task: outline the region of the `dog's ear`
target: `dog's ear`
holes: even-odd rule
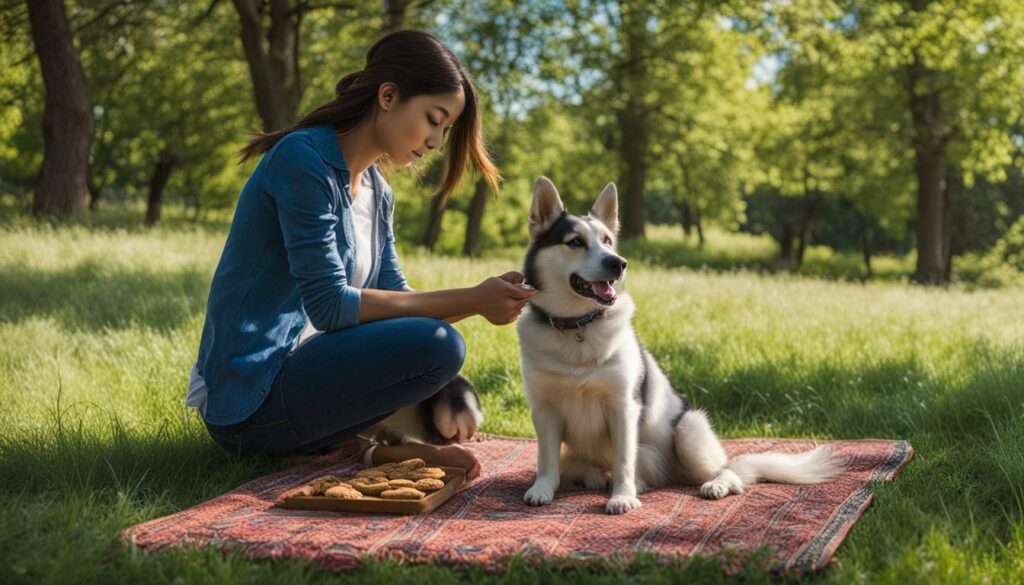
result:
[[[601,193],[590,211],[590,215],[598,219],[603,223],[617,236],[619,230],[617,196],[617,189],[614,183],[610,182],[606,186]]]
[[[564,206],[554,185],[547,177],[540,176],[535,183],[531,208],[529,215],[529,232],[531,240],[550,226],[552,222],[560,216],[564,210]]]

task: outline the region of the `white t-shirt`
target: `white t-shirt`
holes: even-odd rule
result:
[[[348,275],[348,285],[361,289],[367,286],[373,264],[372,251],[378,223],[376,219],[378,193],[374,191],[373,169],[367,169],[362,175],[358,192],[352,201],[352,218],[355,244],[354,257],[354,268],[351,275]],[[198,363],[192,367],[186,401],[186,407],[195,407],[205,414],[208,390],[205,381],[198,371]],[[307,316],[306,325],[292,351],[299,347],[311,338],[321,333],[315,328]]]

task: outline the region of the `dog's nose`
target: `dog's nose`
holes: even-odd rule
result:
[[[606,268],[615,272],[621,275],[624,271],[626,267],[627,263],[625,259],[620,258],[616,257],[606,257],[603,263]]]

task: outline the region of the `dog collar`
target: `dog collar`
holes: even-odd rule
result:
[[[577,342],[584,342],[584,337],[583,327],[595,320],[604,316],[607,311],[606,309],[598,309],[587,313],[581,316],[565,318],[551,316],[534,304],[530,303],[531,306],[541,320],[546,321],[555,329],[561,332],[568,330],[576,329],[575,338]]]

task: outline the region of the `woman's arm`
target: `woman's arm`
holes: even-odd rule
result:
[[[370,289],[362,289],[359,313],[359,323],[406,316],[422,316],[445,320],[452,319],[456,320],[479,313],[494,324],[506,324],[515,320],[523,306],[536,291],[523,288],[509,281],[522,277],[517,273],[511,272],[499,277],[492,277],[474,287],[425,292]]]
[[[452,324],[474,315],[474,313],[465,313],[467,314],[458,315],[454,316],[444,319],[447,323]]]
[[[458,316],[474,315],[479,312],[476,308],[477,300],[471,288],[461,288],[426,292],[404,291],[394,291],[378,289],[363,289],[359,314],[360,323],[392,318],[410,316],[422,316],[445,320]]]

